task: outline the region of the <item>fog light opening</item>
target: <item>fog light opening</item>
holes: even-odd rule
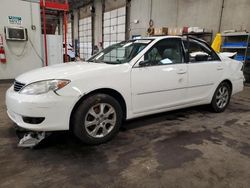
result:
[[[23,116],[22,118],[25,123],[32,124],[40,124],[46,119],[43,117],[29,117]]]

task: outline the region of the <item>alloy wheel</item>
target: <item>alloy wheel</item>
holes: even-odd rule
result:
[[[84,126],[87,132],[91,137],[98,138],[102,138],[109,134],[113,129],[115,126],[117,117],[115,109],[110,104],[104,103],[98,103],[90,108],[87,113],[85,117],[85,121]]]
[[[222,109],[223,108],[227,105],[229,98],[229,91],[227,87],[225,86],[221,86],[223,87],[220,87],[216,95],[216,103],[218,107],[218,108]]]

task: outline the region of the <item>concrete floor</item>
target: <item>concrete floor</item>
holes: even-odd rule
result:
[[[116,138],[110,142],[99,146],[85,146],[68,133],[63,132],[52,135],[39,149],[23,149],[16,146],[18,141],[13,128],[13,124],[6,115],[4,103],[4,94],[9,84],[0,84],[0,187],[61,187],[84,187],[93,188],[108,187],[130,188],[186,187],[223,187],[227,188],[232,187],[238,188],[250,186],[250,87],[246,87],[244,92],[234,96],[226,112],[219,114],[212,113],[203,107],[198,107],[160,114],[127,122],[123,125],[125,126]]]

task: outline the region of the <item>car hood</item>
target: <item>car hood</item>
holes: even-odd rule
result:
[[[71,63],[66,63],[54,65],[37,69],[30,71],[19,76],[15,79],[18,81],[26,84],[38,81],[50,79],[73,79],[76,75],[81,74],[81,75],[85,73],[93,74],[95,72],[101,72],[106,71],[120,65],[114,65],[102,63],[98,63],[78,62],[69,62]]]

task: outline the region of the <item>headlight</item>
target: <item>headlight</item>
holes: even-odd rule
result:
[[[66,85],[71,82],[68,80],[43,80],[45,81],[40,81],[32,83],[24,87],[20,92],[22,94],[33,95],[37,95],[46,93],[50,91],[56,91],[66,86]]]

